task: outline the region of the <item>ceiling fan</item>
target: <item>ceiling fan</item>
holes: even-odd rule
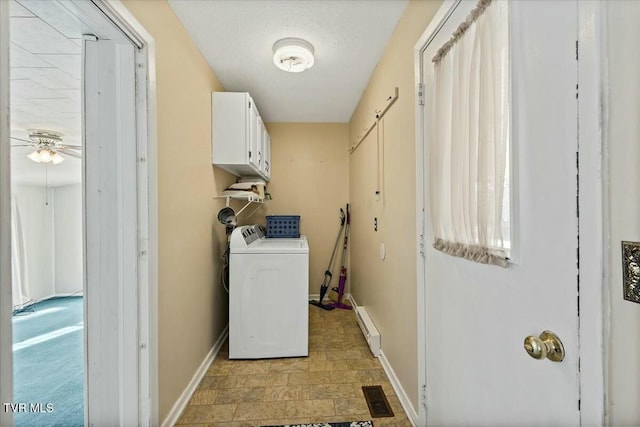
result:
[[[64,161],[64,157],[59,154],[61,153],[74,158],[81,159],[82,157],[80,151],[82,147],[78,146],[62,144],[62,133],[49,130],[39,129],[28,129],[29,140],[12,137],[10,138],[14,140],[26,143],[22,144],[11,145],[14,147],[34,147],[34,151],[30,153],[27,157],[31,160],[38,163],[49,163],[58,164]]]

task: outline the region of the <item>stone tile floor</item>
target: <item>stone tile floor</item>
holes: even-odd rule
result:
[[[373,420],[375,427],[411,427],[410,423],[379,361],[372,356],[359,328],[353,311],[335,310],[329,312],[310,305],[309,310],[309,357],[253,360],[229,360],[227,342],[223,347],[210,367],[178,421],[177,426],[240,427],[339,421]],[[365,385],[381,385],[396,417],[378,418],[371,417],[361,389]]]

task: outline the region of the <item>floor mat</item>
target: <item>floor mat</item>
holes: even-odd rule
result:
[[[379,386],[362,386],[362,388],[370,413],[373,418],[384,417],[393,417],[394,415],[382,388],[383,387]]]
[[[84,408],[83,301],[82,297],[63,297],[50,299],[36,303],[13,316],[14,404],[24,404],[13,409],[15,427],[64,426],[84,426]]]
[[[338,422],[322,423],[300,424],[291,425],[269,426],[261,426],[264,427],[373,427],[374,425],[372,421],[353,421],[351,422]]]

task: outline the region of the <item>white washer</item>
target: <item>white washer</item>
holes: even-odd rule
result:
[[[263,226],[243,226],[235,229],[230,237],[229,296],[229,358],[234,359],[247,359],[308,356],[308,303],[309,249],[305,235],[298,238],[265,238]]]

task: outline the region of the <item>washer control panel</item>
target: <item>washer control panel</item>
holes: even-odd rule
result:
[[[260,237],[258,238],[262,238],[266,236],[266,229],[264,226],[257,224],[253,226],[257,235]]]
[[[246,247],[250,246],[254,242],[265,237],[266,233],[265,227],[261,225],[249,225],[247,226],[243,226],[236,228],[233,232],[231,241],[233,246],[236,247],[239,245]],[[239,233],[241,240],[237,238]],[[236,236],[234,239],[234,235]]]
[[[247,227],[243,229],[241,233],[246,245],[248,246],[252,243],[259,238],[254,228],[255,227]]]

